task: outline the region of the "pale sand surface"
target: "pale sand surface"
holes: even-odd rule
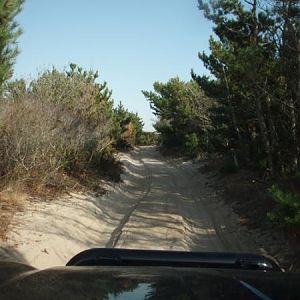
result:
[[[122,177],[122,183],[115,186],[112,191],[101,197],[97,197],[91,193],[81,194],[72,193],[59,199],[46,202],[41,200],[27,202],[25,209],[15,215],[9,229],[8,240],[2,243],[0,249],[0,259],[21,262],[40,268],[65,265],[71,257],[81,251],[94,247],[107,247],[204,251],[259,252],[245,229],[238,224],[237,217],[230,208],[217,198],[216,192],[209,187],[209,179],[199,172],[199,163],[177,159],[169,159],[162,157],[154,147],[140,147],[127,154],[122,154],[121,159],[125,166],[125,171]]]

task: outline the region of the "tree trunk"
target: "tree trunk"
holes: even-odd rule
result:
[[[273,177],[275,174],[273,154],[273,150],[265,120],[263,112],[262,101],[261,96],[256,94],[255,99],[256,109],[256,113],[258,118],[262,139],[267,157],[268,167],[269,165],[270,175]],[[250,43],[257,48],[258,32],[257,7],[257,0],[253,0],[252,7],[252,26],[253,26],[251,35],[250,39]],[[255,89],[255,84],[256,80],[255,78],[255,74],[252,74],[253,89]]]
[[[229,85],[228,82],[225,70],[223,69],[224,79],[226,87],[227,93],[227,100],[229,107],[233,125],[235,131],[237,135],[239,145],[240,149],[244,149],[244,144],[241,136],[239,127],[237,121],[235,110],[231,100],[230,93]],[[238,166],[238,161],[236,155],[236,163]]]
[[[299,137],[297,137],[298,134],[299,134],[299,120],[300,114],[299,116],[300,100],[300,12],[298,12],[297,20],[297,55],[298,73],[297,80],[298,82],[297,87],[297,91],[296,108],[298,112],[298,114],[296,113],[297,118],[298,116],[298,121],[296,124],[296,130],[298,129],[298,133],[296,131],[296,137],[297,143],[296,142],[297,148],[297,160],[299,160],[300,150]]]
[[[263,113],[262,105],[261,100],[259,96],[258,96],[256,97],[255,98],[256,108],[256,112],[258,117],[259,125],[261,132],[263,142],[267,156],[267,159],[271,176],[274,176],[275,174],[273,156],[273,148],[270,142],[270,138],[269,137],[268,132]]]

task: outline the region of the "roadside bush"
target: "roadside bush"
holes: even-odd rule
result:
[[[274,185],[268,190],[277,204],[276,208],[273,212],[269,212],[267,215],[270,220],[277,223],[281,225],[296,226],[300,226],[300,196],[294,193],[290,192],[285,192],[281,190],[278,186]]]
[[[97,73],[84,71],[73,64],[68,72],[60,72],[54,69],[43,73],[27,87],[22,81],[9,84],[6,95],[0,100],[0,174],[3,183],[19,181],[27,183],[46,184],[53,180],[58,173],[67,172],[65,173],[81,172],[88,168],[101,168],[99,161],[105,151],[105,157],[111,156],[110,146],[112,142],[111,134],[113,125],[112,114],[112,105],[111,94],[106,85],[97,83]]]
[[[22,101],[15,101],[11,99],[2,100],[0,105],[1,109],[0,118],[0,149],[1,159],[0,166],[2,178],[11,181],[28,181],[32,180],[37,176],[42,180],[46,179],[41,177],[50,176],[64,165],[63,152],[65,140],[60,133],[59,128],[51,126],[56,117],[59,112],[59,108],[48,105],[44,102],[37,101],[37,99],[29,98],[25,93]]]
[[[149,132],[143,131],[145,132],[142,132],[139,143],[139,145],[154,145],[158,144],[158,134],[155,132]]]
[[[180,155],[186,155],[195,156],[201,153],[205,154],[208,150],[208,132],[211,121],[209,117],[209,110],[212,106],[213,100],[205,96],[202,90],[196,82],[192,80],[187,82],[182,81],[177,76],[164,83],[156,81],[153,85],[153,91],[142,91],[150,106],[157,118],[154,128],[159,134],[159,143],[162,150],[166,153],[174,152]]]
[[[197,135],[194,133],[190,133],[192,134],[187,134],[185,137],[185,149],[186,153],[190,155],[191,156],[195,156],[197,153],[199,145],[199,141]]]
[[[127,150],[132,148],[132,147],[141,143],[141,139],[143,132],[143,127],[144,125],[141,118],[135,113],[131,112],[124,108],[121,101],[118,106],[113,109],[114,129],[113,131],[114,145],[117,149],[122,150]]]

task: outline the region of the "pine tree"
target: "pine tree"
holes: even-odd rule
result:
[[[207,150],[207,134],[209,125],[208,110],[211,105],[210,99],[204,96],[203,92],[194,81],[184,82],[177,77],[170,79],[167,83],[155,82],[153,86],[155,91],[143,91],[145,98],[150,102],[150,106],[158,119],[154,127],[160,135],[160,142],[163,147],[189,154],[190,155],[195,155],[199,152]]]
[[[200,53],[199,57],[215,78],[211,80],[192,73],[193,77],[206,92],[217,99],[222,108],[216,116],[219,123],[213,123],[217,127],[222,127],[222,122],[226,129],[224,139],[229,141],[227,149],[232,149],[237,153],[241,162],[266,169],[272,175],[283,173],[295,173],[298,167],[299,155],[299,119],[299,104],[297,98],[297,34],[295,20],[298,11],[297,4],[298,0],[275,0],[271,1],[253,0],[234,0],[210,1],[199,0],[199,9],[204,12],[205,17],[214,23],[215,36],[210,39],[210,54]]]
[[[12,68],[16,57],[19,52],[16,42],[18,37],[21,35],[22,31],[19,26],[15,19],[16,15],[21,11],[24,0],[0,0],[0,92],[4,91],[3,90],[3,85],[7,80],[11,78],[13,74],[13,70]]]

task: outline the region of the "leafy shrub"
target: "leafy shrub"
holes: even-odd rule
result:
[[[277,223],[281,225],[300,225],[300,196],[294,193],[290,192],[285,192],[281,190],[278,186],[274,185],[268,190],[271,194],[277,205],[274,211],[267,214],[268,218],[272,221]]]
[[[209,109],[212,105],[212,100],[205,96],[201,89],[195,81],[184,82],[177,77],[170,79],[167,83],[157,82],[153,84],[154,91],[142,91],[146,99],[150,102],[150,106],[157,118],[154,127],[159,134],[160,147],[168,153],[174,151],[178,154],[185,154],[193,156],[201,152],[206,152],[208,147],[208,130],[210,126]]]
[[[68,72],[60,72],[54,69],[43,73],[27,87],[23,81],[17,81],[8,85],[7,92],[0,102],[0,173],[4,184],[8,181],[16,181],[40,183],[46,184],[48,180],[63,172],[69,173],[82,171],[88,168],[102,168],[98,163],[103,154],[107,157],[108,149],[113,141],[111,136],[113,127],[111,92],[107,88],[106,83],[100,84],[96,82],[98,74],[91,71],[84,71],[73,64]]]
[[[135,144],[140,144],[141,140],[141,137],[143,133],[143,123],[140,117],[135,113],[131,112],[124,108],[121,101],[118,106],[113,110],[114,116],[113,114],[114,122],[114,132],[113,130],[114,143],[117,149],[121,149],[123,150],[132,148]]]
[[[140,138],[139,145],[156,145],[158,142],[158,134],[155,132],[146,132],[144,130]]]
[[[194,133],[189,134],[185,135],[185,149],[187,153],[188,154],[193,156],[196,155],[199,145],[199,141],[197,135]]]

